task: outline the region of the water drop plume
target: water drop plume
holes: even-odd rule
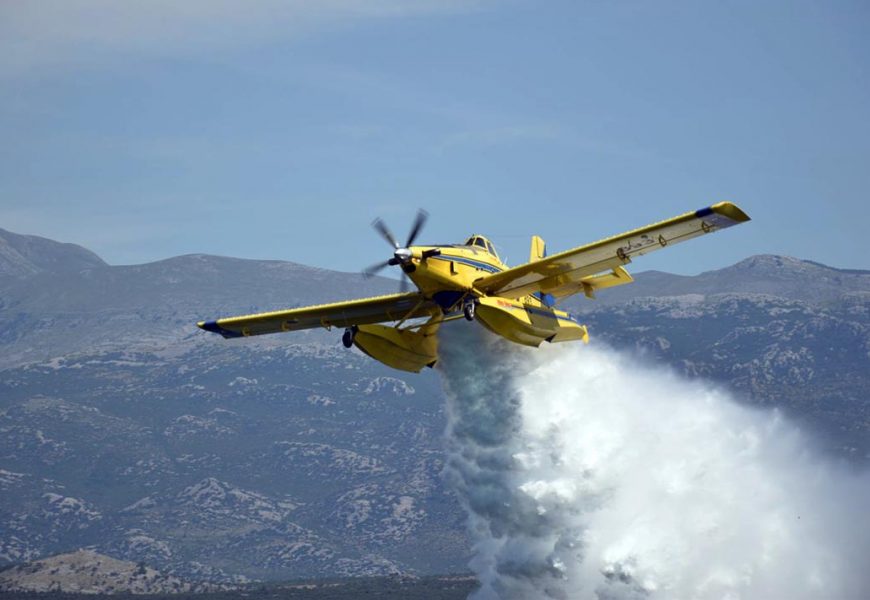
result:
[[[870,598],[870,518],[870,476],[820,457],[804,434],[777,411],[749,409],[709,383],[685,380],[660,365],[643,365],[636,357],[595,344],[588,346],[569,344],[530,349],[511,344],[478,328],[453,324],[442,329],[440,371],[446,391],[448,420],[446,477],[466,511],[474,555],[470,564],[481,584],[472,598],[637,600],[642,599],[767,599]]]

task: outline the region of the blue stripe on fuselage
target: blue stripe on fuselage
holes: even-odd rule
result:
[[[491,273],[501,272],[502,268],[483,262],[468,258],[448,255],[430,256],[428,260],[433,260],[433,259],[457,262],[485,270]]]

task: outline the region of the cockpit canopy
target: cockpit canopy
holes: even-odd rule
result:
[[[483,236],[474,234],[463,244],[466,246],[475,246],[481,248],[497,258],[499,257],[494,247],[490,241]]]

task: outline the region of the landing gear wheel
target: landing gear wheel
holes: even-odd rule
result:
[[[351,348],[353,344],[355,336],[358,330],[356,326],[346,328],[344,332],[342,337],[342,341],[343,345],[347,348]]]
[[[475,303],[472,299],[471,301],[466,301],[463,306],[463,313],[466,320],[471,321],[475,319]]]

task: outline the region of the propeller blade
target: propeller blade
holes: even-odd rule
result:
[[[410,247],[413,243],[428,218],[428,214],[424,209],[419,209],[414,223],[408,237],[405,247]]]
[[[399,249],[400,245],[386,225],[380,218],[376,218],[372,223],[373,228],[380,233],[382,237],[390,243],[395,249]]]
[[[406,293],[408,290],[408,285],[409,279],[405,273],[403,271],[400,281],[399,292],[402,293]]]
[[[379,263],[372,265],[365,269],[362,273],[364,278],[368,279],[372,277],[386,267],[390,265],[393,259]]]

